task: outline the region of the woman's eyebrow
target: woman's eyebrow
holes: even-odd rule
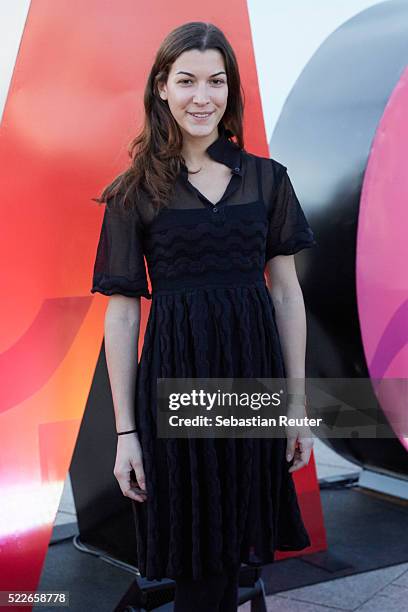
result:
[[[186,75],[194,77],[195,75],[186,71],[179,71],[175,74],[186,74]],[[225,71],[220,71],[211,75],[209,76],[213,77],[216,76],[220,74],[226,74]]]

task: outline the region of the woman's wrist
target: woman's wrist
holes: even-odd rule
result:
[[[306,406],[306,394],[298,394],[288,393],[287,396],[287,401],[288,405],[291,404],[302,405]]]
[[[128,434],[137,434],[137,429],[128,429],[130,430],[119,431],[115,432],[117,433],[117,436]]]

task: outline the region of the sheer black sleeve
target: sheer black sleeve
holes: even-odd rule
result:
[[[130,297],[143,296],[147,299],[151,299],[151,293],[149,293],[143,251],[142,228],[138,214],[135,210],[127,211],[120,205],[120,197],[116,196],[116,201],[112,198],[108,198],[105,208],[95,260],[93,274],[91,293],[99,292],[105,295],[119,294]]]
[[[273,201],[269,203],[268,218],[268,230],[265,262],[277,255],[288,255],[293,254],[303,249],[317,245],[313,232],[307,221],[287,172],[287,168],[281,165],[281,172],[278,178],[277,184],[278,184],[273,197]]]

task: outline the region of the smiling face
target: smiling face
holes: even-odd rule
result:
[[[168,101],[170,111],[177,122],[184,136],[191,137],[206,137],[218,132],[218,124],[222,118],[226,109],[228,96],[228,87],[223,56],[217,49],[208,49],[204,51],[194,49],[182,53],[174,62],[169,73],[167,83],[158,85],[161,98]]]

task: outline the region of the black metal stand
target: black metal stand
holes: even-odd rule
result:
[[[148,581],[140,577],[134,581],[112,612],[141,612],[160,609],[164,612],[172,610],[171,602],[174,600],[175,588],[175,582],[170,579],[164,579],[161,581]],[[242,565],[240,570],[239,583],[238,604],[240,605],[251,600],[251,612],[267,612],[265,591],[263,581],[261,577],[262,568],[258,568]]]

